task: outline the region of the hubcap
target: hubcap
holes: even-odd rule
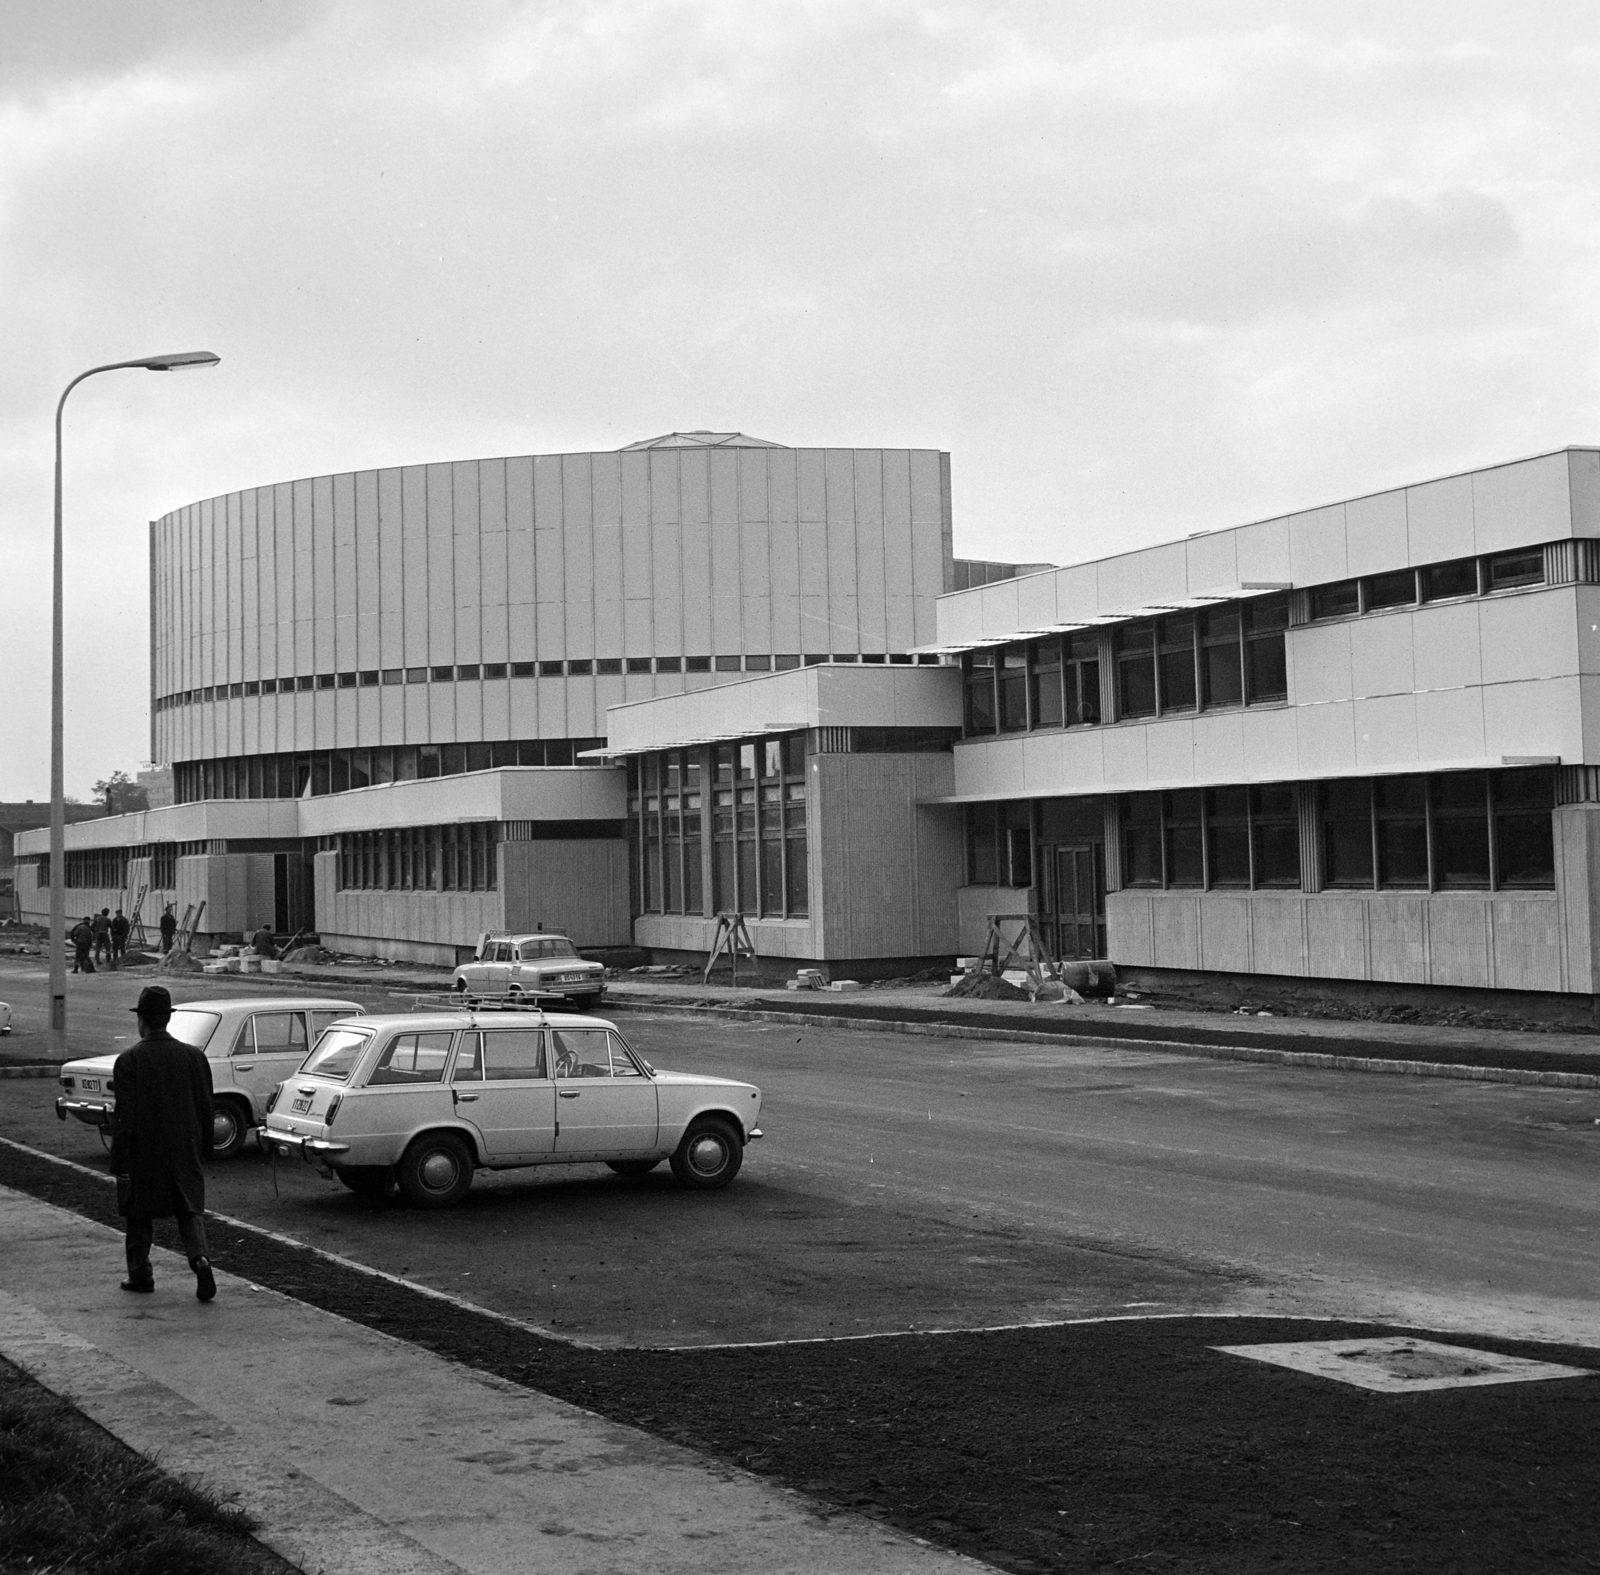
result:
[[[725,1149],[721,1140],[714,1136],[706,1135],[700,1137],[691,1145],[688,1156],[692,1168],[703,1174],[712,1174],[721,1169],[725,1161]]]
[[[425,1159],[420,1169],[422,1182],[432,1190],[446,1190],[454,1184],[459,1173],[457,1163],[452,1155],[442,1152],[434,1152]]]
[[[225,1146],[234,1140],[236,1130],[236,1119],[229,1113],[219,1111],[214,1113],[214,1146]]]

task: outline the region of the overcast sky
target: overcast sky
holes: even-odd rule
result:
[[[181,504],[245,486],[332,471],[484,455],[606,448],[677,428],[737,429],[791,445],[943,447],[952,453],[958,554],[1066,562],[1546,449],[1600,441],[1596,330],[1600,309],[1600,12],[1580,4],[928,3],[655,3],[651,0],[0,0],[0,566],[0,800],[48,797],[50,416],[63,383],[88,365],[174,349],[214,349],[220,369],[169,376],[119,372],[78,388],[67,410],[68,792],[143,761],[149,747],[147,521]]]

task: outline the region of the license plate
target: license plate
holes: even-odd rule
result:
[[[557,976],[556,982],[565,984],[578,983],[583,983],[587,981],[587,975],[580,973],[570,973]]]
[[[291,1105],[291,1113],[298,1114],[310,1113],[314,1098],[307,1097],[293,1098]]]
[[[82,1078],[79,1085],[82,1092],[99,1092],[101,1088],[101,1084],[99,1078]]]

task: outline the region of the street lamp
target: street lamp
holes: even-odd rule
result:
[[[97,366],[84,371],[65,386],[55,411],[55,437],[53,576],[51,791],[50,849],[49,1024],[52,1032],[61,1036],[66,1030],[63,696],[62,412],[68,395],[77,384],[96,374],[114,370],[135,368],[162,372],[217,365],[221,358],[207,350],[160,355]]]

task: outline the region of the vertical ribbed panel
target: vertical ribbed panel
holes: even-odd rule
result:
[[[1304,892],[1320,892],[1324,886],[1323,847],[1320,832],[1320,785],[1314,782],[1301,784],[1298,793],[1298,809],[1301,885]]]
[[[1114,794],[1103,799],[1104,831],[1104,860],[1106,888],[1109,892],[1122,889],[1119,799]]]

